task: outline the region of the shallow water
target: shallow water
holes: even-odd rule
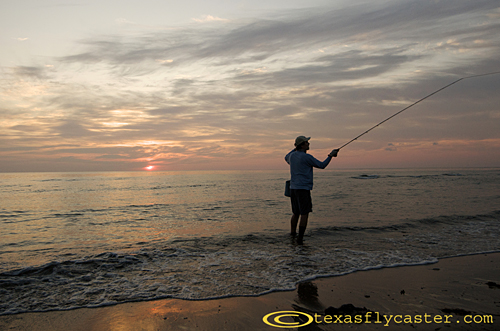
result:
[[[500,169],[468,170],[412,170],[316,171],[312,213],[304,245],[299,247],[289,235],[290,202],[283,194],[287,172],[277,171],[233,172],[118,173],[54,173],[0,174],[0,314],[108,305],[122,302],[163,298],[203,299],[239,295],[257,295],[271,291],[293,289],[298,282],[319,277],[345,274],[359,270],[392,266],[431,263],[443,257],[500,250]]]

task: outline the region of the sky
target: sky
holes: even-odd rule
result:
[[[310,154],[321,160],[330,152],[403,108],[462,77],[500,71],[500,2],[496,0],[396,0],[372,1],[316,0],[172,0],[98,0],[94,1],[40,0],[0,0],[0,172],[75,171],[134,171],[205,170],[273,170],[288,169],[283,157],[293,148],[294,138],[299,135],[311,136]],[[349,169],[374,168],[433,168],[500,167],[500,73],[463,80],[416,105],[343,148],[328,168]]]

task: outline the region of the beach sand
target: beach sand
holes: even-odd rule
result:
[[[257,297],[240,297],[200,301],[169,299],[144,302],[127,303],[105,307],[0,316],[0,330],[85,331],[118,330],[122,331],[157,330],[280,330],[264,323],[262,318],[267,314],[280,311],[303,311],[314,319],[309,325],[303,326],[299,330],[337,330],[341,329],[364,330],[388,330],[500,330],[500,252],[444,259],[435,264],[388,268],[359,272],[337,277],[323,278],[299,284],[295,291],[277,292]],[[280,322],[305,324],[309,319],[305,314],[301,320],[290,317],[281,317]],[[334,310],[349,304],[353,315],[348,317],[345,311]],[[274,324],[274,315],[267,320]],[[353,306],[360,309],[353,311]]]

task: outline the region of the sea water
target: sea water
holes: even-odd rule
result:
[[[303,245],[298,245],[289,234],[290,202],[283,194],[285,183],[289,176],[286,171],[56,173],[20,173],[0,174],[0,314],[94,307],[133,301],[172,298],[197,300],[235,296],[249,296],[294,289],[297,282],[376,268],[433,263],[444,257],[500,251],[500,169],[468,169],[464,170],[316,170],[313,196],[313,209]]]

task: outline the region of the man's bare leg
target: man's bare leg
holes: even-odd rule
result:
[[[291,218],[291,235],[294,236],[297,234],[296,230],[299,219],[299,215],[297,214],[298,215],[293,214]]]
[[[300,215],[299,232],[298,239],[297,237],[297,242],[298,244],[302,244],[305,231],[307,226],[308,220],[308,214],[303,214],[305,215]]]

